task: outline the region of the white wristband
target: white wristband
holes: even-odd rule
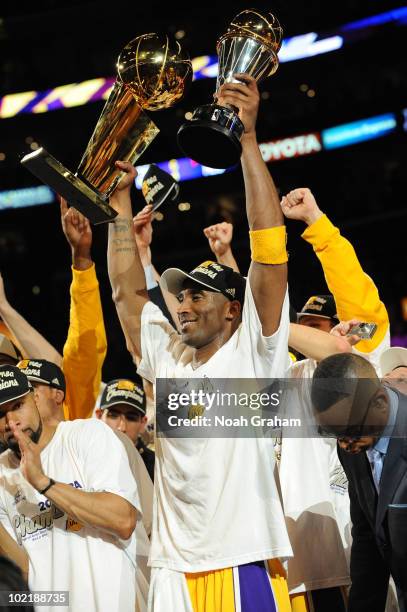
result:
[[[154,273],[152,265],[147,265],[149,266],[144,267],[144,271],[147,289],[148,290],[152,289],[158,286],[158,284],[156,280],[155,281]]]

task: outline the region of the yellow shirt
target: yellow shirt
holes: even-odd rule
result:
[[[62,367],[66,380],[66,395],[64,403],[64,415],[66,420],[83,419],[91,416],[100,388],[102,369],[107,350],[107,342],[100,296],[99,287],[94,264],[89,269],[82,271],[77,270],[72,267],[73,278],[70,290],[71,299],[70,314],[70,324],[67,338],[63,351],[63,360]]]
[[[363,353],[369,353],[376,349],[383,340],[389,329],[389,317],[385,306],[381,300],[376,286],[373,281],[363,270],[359,262],[352,244],[340,234],[339,229],[333,225],[325,214],[303,232],[302,236],[313,248],[322,265],[327,285],[335,300],[339,320],[344,321],[352,319],[368,322],[375,322],[378,326],[377,331],[371,340],[362,340],[357,345],[357,350]]]

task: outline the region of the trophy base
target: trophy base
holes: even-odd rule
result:
[[[100,194],[82,180],[67,169],[57,160],[48,153],[44,148],[40,148],[33,153],[28,154],[21,159],[21,164],[28,168],[34,175],[60,195],[85,216],[94,225],[113,221],[117,214],[115,210],[109,206]]]
[[[190,121],[183,124],[180,128],[177,135],[178,144],[185,154],[198,163],[212,168],[225,169],[238,163],[242,152],[240,139],[244,131],[244,126],[237,114],[232,109],[216,105],[204,105],[196,109]]]

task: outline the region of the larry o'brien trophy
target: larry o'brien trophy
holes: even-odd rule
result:
[[[178,42],[170,43],[167,37],[151,33],[142,35],[129,42],[119,55],[117,66],[118,75],[75,175],[42,148],[25,156],[21,161],[32,173],[62,196],[95,224],[111,221],[118,214],[108,205],[108,199],[125,173],[114,166],[117,160],[130,161],[133,165],[160,131],[144,111],[169,108],[181,98],[185,88],[192,75],[192,64],[182,51]]]
[[[277,53],[281,47],[283,31],[276,17],[270,13],[262,14],[254,10],[246,10],[241,12],[234,18],[227,31],[218,41],[217,48],[219,65],[216,91],[226,82],[238,82],[232,76],[237,73],[247,73],[259,81],[275,73],[279,64]],[[242,149],[240,141],[244,127],[234,108],[212,104],[199,106],[194,112],[192,118],[181,126],[178,132],[178,144],[185,154],[200,164],[214,168],[227,168],[239,162]]]

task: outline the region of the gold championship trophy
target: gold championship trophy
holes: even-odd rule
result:
[[[192,64],[177,42],[170,44],[168,37],[151,33],[142,35],[129,42],[121,52],[117,64],[118,76],[83,156],[76,174],[72,173],[42,147],[20,160],[32,173],[62,196],[95,224],[111,221],[117,214],[108,204],[108,199],[125,173],[115,166],[116,160],[129,161],[134,164],[160,131],[144,111],[169,108],[179,100],[192,76]]]
[[[218,41],[217,48],[219,62],[216,92],[226,82],[237,82],[232,75],[239,73],[247,73],[259,81],[275,73],[279,64],[277,53],[281,47],[283,31],[276,17],[270,13],[262,14],[254,10],[246,10],[241,12],[234,18],[227,31]],[[242,149],[240,141],[244,127],[234,108],[212,104],[199,106],[194,112],[191,119],[182,125],[178,132],[178,144],[185,154],[200,164],[214,168],[227,168],[239,162]]]

